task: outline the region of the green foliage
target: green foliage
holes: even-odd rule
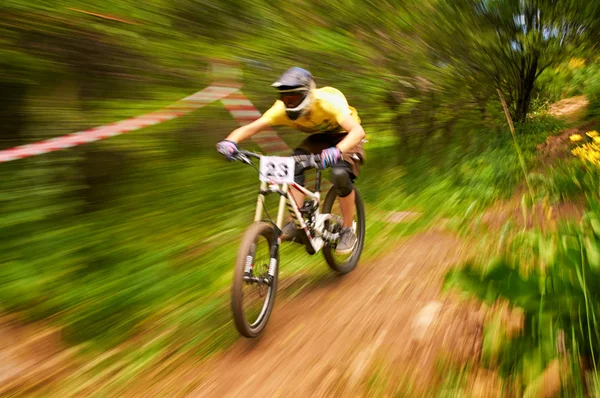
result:
[[[597,98],[600,91],[600,65],[596,56],[591,56],[586,59],[577,57],[569,58],[560,63],[556,68],[550,69],[546,69],[540,76],[538,80],[538,88],[535,94],[537,103],[554,102],[567,97],[578,95],[586,95],[590,103],[588,110],[588,116],[595,117],[599,115]]]
[[[593,166],[585,164],[578,159],[568,159],[552,167],[547,174],[547,176],[540,176],[538,191],[540,195],[546,196],[555,203],[571,199],[576,200],[582,197],[587,198],[589,203],[594,203],[600,196],[600,173],[598,169]]]
[[[424,211],[431,211],[441,216],[452,216],[465,213],[468,208],[470,213],[476,213],[498,200],[509,198],[523,181],[523,175],[507,125],[496,128],[463,130],[461,138],[448,141],[443,135],[431,141],[419,152],[419,156],[405,158],[397,167],[402,175],[395,171],[396,181],[390,182],[396,188],[397,196],[389,195],[384,185],[379,187],[369,186],[369,192],[383,191],[379,196],[380,204],[389,209],[415,207]],[[529,170],[538,167],[537,146],[549,136],[558,133],[565,126],[562,122],[550,117],[543,116],[531,119],[530,123],[519,127],[517,131],[517,139],[522,150],[525,162]],[[384,156],[381,150],[373,154],[379,159]],[[388,181],[385,173],[379,178]]]
[[[517,338],[503,341],[500,350],[500,368],[506,377],[521,374],[525,385],[531,383],[553,359],[562,357],[564,348],[576,364],[581,356],[591,361],[594,371],[600,348],[600,328],[598,324],[600,313],[598,285],[600,281],[600,213],[591,210],[582,220],[581,224],[566,224],[556,233],[548,234],[525,232],[516,235],[502,256],[493,260],[483,268],[471,263],[446,274],[445,288],[457,288],[489,303],[502,299],[507,300],[511,306],[523,309],[525,316],[524,330]],[[495,326],[489,323],[488,328],[494,330]]]
[[[433,21],[426,27],[428,42],[439,62],[447,63],[456,69],[454,74],[460,84],[468,84],[475,92],[475,97],[484,100],[494,95],[496,87],[504,92],[515,122],[524,122],[528,113],[537,78],[547,68],[556,65],[577,51],[582,51],[592,43],[593,32],[597,27],[596,19],[600,9],[597,4],[580,1],[561,3],[546,1],[481,1],[438,1]]]
[[[583,87],[583,91],[589,101],[588,112],[588,117],[600,117],[600,63],[597,62],[589,68],[589,72],[584,80]]]

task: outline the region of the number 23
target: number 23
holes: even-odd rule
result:
[[[289,169],[288,171],[288,165],[284,163],[281,163],[277,165],[273,162],[269,162],[268,164],[267,162],[267,169],[266,176],[269,177],[276,177],[283,178],[287,176],[288,176]],[[279,172],[277,172],[277,168],[279,168]]]

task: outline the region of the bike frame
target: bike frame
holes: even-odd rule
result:
[[[263,220],[264,203],[264,199],[267,194],[276,193],[280,195],[277,218],[276,222],[268,220],[273,224],[277,239],[274,239],[271,255],[272,260],[278,258],[278,251],[281,240],[281,235],[286,205],[297,227],[303,230],[310,246],[305,247],[311,255],[322,249],[326,242],[335,242],[339,237],[339,233],[332,233],[325,228],[325,223],[336,218],[330,214],[321,214],[320,209],[320,195],[321,175],[322,171],[318,166],[313,156],[308,168],[316,168],[316,180],[315,193],[294,182],[280,184],[273,181],[261,181],[254,221],[259,222]],[[295,200],[291,194],[290,188],[295,189],[306,196],[315,201],[317,205],[312,214],[314,225],[312,225],[315,236],[312,235],[301,213]],[[248,157],[252,157],[260,159],[262,155],[246,151],[239,151],[238,159],[247,164],[254,166]],[[296,156],[292,156],[298,161]]]
[[[319,251],[323,247],[324,242],[321,236],[312,236],[300,212],[297,204],[291,193],[290,188],[295,189],[311,199],[315,200],[318,205],[315,211],[315,216],[318,221],[318,226],[330,217],[323,217],[320,213],[320,195],[319,191],[321,175],[321,171],[317,169],[317,179],[316,192],[313,192],[295,183],[287,184],[281,184],[262,182],[260,188],[255,216],[255,221],[262,221],[264,206],[264,199],[266,194],[270,192],[274,192],[280,195],[276,225],[279,230],[282,229],[286,205],[297,226],[305,232],[311,245],[315,252]]]

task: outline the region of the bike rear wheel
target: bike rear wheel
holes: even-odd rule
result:
[[[243,238],[236,261],[233,281],[231,305],[235,325],[240,334],[246,337],[251,338],[258,336],[266,326],[274,305],[277,287],[279,257],[275,258],[275,263],[273,275],[269,275],[269,267],[271,263],[271,250],[275,238],[272,225],[264,222],[257,222],[248,228]]]
[[[363,250],[366,228],[365,224],[366,220],[364,204],[358,191],[355,187],[355,210],[354,223],[357,240],[356,244],[352,252],[348,255],[340,255],[336,254],[336,248],[327,243],[323,248],[323,253],[329,267],[338,273],[345,274],[353,270],[357,265]],[[341,220],[341,211],[337,200],[338,196],[333,186],[326,195],[323,205],[323,213],[327,213],[332,214]]]

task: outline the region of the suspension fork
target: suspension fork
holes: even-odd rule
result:
[[[268,192],[267,189],[267,183],[265,182],[261,182],[259,193],[257,200],[257,204],[256,208],[255,217],[254,221],[256,222],[261,221],[263,215],[264,203],[265,194]]]
[[[273,280],[278,268],[279,252],[279,247],[281,242],[281,238],[284,218],[287,194],[289,189],[288,184],[283,184],[278,191],[280,197],[278,209],[278,213],[276,222],[274,226],[274,231],[275,235],[274,237],[270,255],[269,273],[270,280]]]
[[[288,194],[289,187],[288,184],[283,184],[282,187],[281,191],[279,192],[280,196],[276,226],[280,229],[283,227],[283,222]]]
[[[274,235],[273,238],[273,242],[270,249],[270,259],[268,273],[269,277],[267,283],[270,284],[276,274],[278,266],[279,252],[279,248],[281,241],[281,230],[283,222],[283,218],[285,209],[285,203],[287,195],[288,185],[284,183],[282,190],[278,190],[280,195],[279,211],[278,212],[277,221],[273,226]],[[264,207],[264,198],[269,192],[267,182],[261,182],[257,203],[255,215],[255,222],[258,222],[262,220]]]

